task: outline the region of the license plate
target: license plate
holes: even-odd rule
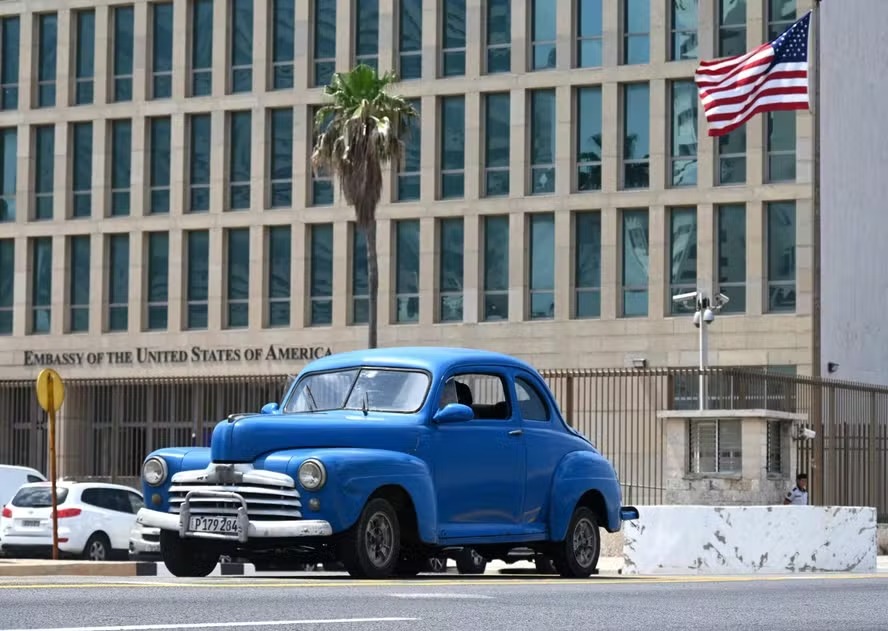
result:
[[[235,517],[203,516],[190,516],[189,530],[193,532],[202,532],[222,534],[236,534],[237,530],[237,521]]]
[[[23,520],[22,523],[22,527],[31,528],[36,528],[40,527],[42,521],[38,520]]]

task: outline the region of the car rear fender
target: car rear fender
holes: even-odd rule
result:
[[[621,505],[621,493],[618,481],[612,466],[603,456],[591,451],[577,451],[569,454],[562,459],[555,471],[552,482],[549,522],[550,540],[559,541],[564,539],[573,513],[577,506],[584,504],[596,513],[600,526],[611,532],[619,532],[621,525],[620,509]]]

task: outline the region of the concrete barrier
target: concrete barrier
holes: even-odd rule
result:
[[[877,529],[875,508],[862,507],[778,506],[670,506],[639,506],[640,520],[624,523],[624,574],[664,575],[737,574],[768,574],[810,572],[875,572],[877,568]]]

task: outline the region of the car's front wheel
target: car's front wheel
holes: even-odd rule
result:
[[[177,532],[168,530],[160,530],[160,540],[161,556],[165,566],[175,577],[204,577],[209,575],[215,568],[220,558],[218,554],[213,554],[211,546],[204,542],[192,539],[182,539]]]
[[[580,507],[575,510],[568,528],[564,541],[556,545],[552,559],[557,570],[562,577],[571,578],[585,578],[594,573],[597,567],[600,551],[600,534],[596,516],[591,510],[585,507]]]
[[[463,548],[457,553],[455,558],[458,570],[460,574],[484,574],[487,563],[486,559],[480,555],[477,551],[472,548]]]
[[[341,540],[339,550],[340,559],[350,575],[357,578],[377,579],[390,577],[394,572],[400,558],[400,526],[397,514],[391,504],[383,498],[376,498],[367,503],[357,523]]]

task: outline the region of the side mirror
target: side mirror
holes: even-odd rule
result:
[[[471,407],[463,404],[455,403],[450,403],[436,413],[433,417],[434,422],[440,424],[444,424],[466,422],[474,419],[474,412]]]
[[[260,414],[278,414],[280,409],[278,402],[271,402],[264,405],[261,409]]]

